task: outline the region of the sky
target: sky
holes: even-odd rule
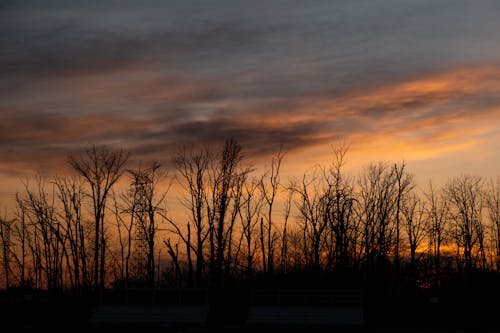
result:
[[[463,172],[492,177],[500,174],[500,19],[500,1],[429,0],[225,1],[38,1],[0,0],[0,193],[11,197],[23,179],[37,172],[51,174],[65,171],[67,154],[92,144],[103,144],[130,150],[134,159],[168,161],[180,145],[219,144],[232,135],[241,142],[248,158],[257,164],[268,162],[281,144],[287,152],[284,172],[288,175],[299,175],[315,164],[327,164],[331,158],[331,148],[341,142],[349,144],[348,165],[354,170],[374,161],[405,161],[421,183],[433,178],[438,182]]]

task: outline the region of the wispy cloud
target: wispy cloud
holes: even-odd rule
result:
[[[290,97],[285,100],[275,99],[224,99],[220,92],[231,87],[185,82],[168,90],[169,83],[163,84],[155,79],[140,79],[126,84],[111,82],[100,84],[111,87],[102,92],[87,81],[83,86],[90,85],[80,99],[75,101],[76,112],[52,113],[38,109],[6,110],[1,113],[0,149],[3,155],[13,155],[3,166],[4,171],[17,160],[29,161],[31,155],[35,158],[31,163],[42,160],[56,161],[54,154],[64,155],[82,145],[94,143],[108,143],[132,148],[137,158],[168,159],[179,144],[218,144],[231,135],[239,138],[251,156],[264,157],[276,150],[277,144],[283,144],[290,151],[305,149],[318,145],[330,144],[337,140],[346,140],[362,151],[364,146],[368,149],[378,142],[418,159],[458,149],[464,145],[473,144],[475,137],[486,137],[497,130],[497,125],[500,120],[500,97],[496,93],[500,88],[500,71],[493,67],[479,67],[441,72],[407,81],[351,92],[345,95],[329,96]],[[110,100],[96,97],[96,103],[102,109],[109,107],[108,111],[92,112],[78,108],[102,93],[111,94]],[[119,100],[116,96],[129,97],[125,105],[113,104]],[[141,112],[130,112],[134,107],[143,108]],[[139,90],[138,96],[130,95]]]
[[[405,5],[386,0],[376,3],[368,2],[294,1],[289,3],[233,1],[229,4],[183,3],[172,1],[67,3],[63,1],[4,2],[0,17],[0,154],[9,158],[0,160],[0,172],[20,173],[38,169],[60,168],[68,152],[93,143],[111,144],[131,149],[137,159],[168,159],[179,144],[217,144],[229,136],[239,137],[251,157],[265,158],[281,144],[293,154],[329,145],[338,140],[351,141],[353,149],[370,158],[381,152],[402,155],[421,160],[491,142],[495,136],[500,118],[500,48],[495,42],[499,26],[500,7],[496,1],[485,1],[479,6],[468,1],[417,2]]]

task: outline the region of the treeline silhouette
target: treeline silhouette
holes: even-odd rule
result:
[[[241,302],[241,296],[250,288],[291,289],[357,289],[361,291],[366,322],[383,325],[403,323],[421,324],[494,325],[493,308],[485,305],[500,296],[498,272],[500,268],[500,178],[489,180],[467,174],[452,178],[438,189],[430,181],[426,189],[419,189],[404,162],[392,164],[381,162],[367,164],[357,177],[344,171],[348,145],[333,147],[331,159],[326,165],[315,167],[295,179],[284,181],[280,174],[286,155],[284,150],[277,151],[261,175],[247,165],[242,146],[231,137],[220,148],[180,149],[174,157],[175,182],[162,164],[155,162],[132,168],[128,166],[129,155],[126,151],[103,146],[92,146],[67,158],[74,174],[70,176],[38,177],[24,183],[24,190],[16,194],[15,210],[0,220],[0,236],[1,280],[5,300],[28,291],[36,292],[48,299],[72,299],[85,300],[92,304],[105,301],[106,295],[118,295],[127,303],[131,291],[143,290],[151,293],[166,288],[207,289],[221,297],[215,306],[230,312],[232,302]],[[181,188],[181,208],[188,214],[172,214],[167,194],[171,185]],[[116,185],[119,180],[126,180],[129,188],[119,191]]]

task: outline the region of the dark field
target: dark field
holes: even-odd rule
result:
[[[0,332],[17,332],[21,333],[28,332],[50,332],[57,333],[61,332],[76,333],[85,333],[89,332],[104,333],[130,333],[134,332],[141,333],[179,333],[183,332],[188,333],[214,333],[218,332],[227,333],[233,332],[250,333],[273,333],[277,332],[298,333],[324,333],[328,332],[337,333],[439,333],[451,332],[462,333],[483,332],[487,333],[494,332],[500,332],[500,330],[488,329],[476,329],[442,328],[438,329],[405,327],[392,328],[380,327],[347,327],[327,326],[323,327],[309,326],[223,326],[206,327],[166,326],[157,327],[146,325],[101,325],[79,324],[42,324],[38,325],[34,324],[26,325],[24,324],[10,324],[0,326]]]

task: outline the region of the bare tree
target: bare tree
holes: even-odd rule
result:
[[[377,260],[381,259],[385,260],[394,244],[394,226],[392,218],[395,210],[397,192],[394,169],[389,169],[385,163],[381,162],[377,164],[370,164],[365,169],[359,180],[359,185],[360,191],[358,205],[358,213],[363,225],[363,239],[361,246],[364,254],[365,262],[370,265],[374,264]]]
[[[402,202],[404,202],[405,198],[411,190],[415,187],[413,179],[413,175],[406,172],[406,165],[404,161],[400,165],[396,164],[393,165],[393,171],[396,183],[396,196],[395,219],[395,227],[396,231],[395,240],[395,247],[394,254],[396,267],[399,267],[400,261],[400,215],[402,207]]]
[[[9,289],[11,285],[10,280],[11,282],[11,267],[12,241],[11,237],[12,233],[12,222],[4,217],[0,217],[0,242],[2,258],[2,265],[5,284],[4,285],[5,289]]]
[[[166,240],[164,240],[164,244],[166,245],[168,253],[170,256],[172,260],[173,266],[174,264],[176,285],[179,287],[182,285],[182,271],[179,262],[179,257],[178,242],[174,245],[172,245],[170,237]]]
[[[488,214],[489,219],[492,227],[493,233],[493,239],[495,242],[494,246],[496,254],[496,269],[500,271],[500,176],[498,176],[495,183],[493,179],[488,185],[486,192],[486,197],[485,202]]]
[[[92,201],[93,212],[94,216],[94,267],[93,271],[94,287],[102,292],[104,288],[105,278],[105,259],[106,243],[104,229],[105,215],[107,199],[111,189],[123,173],[123,168],[130,155],[123,150],[113,150],[103,146],[99,147],[94,145],[87,148],[80,154],[69,156],[69,163],[86,181],[90,187],[90,191],[89,195]]]
[[[422,243],[426,236],[427,226],[427,221],[425,213],[425,203],[418,198],[415,193],[413,195],[406,198],[401,203],[401,210],[403,222],[403,226],[406,233],[409,244],[410,252],[410,269],[413,274],[416,273],[416,266],[417,260],[416,253],[418,248]]]
[[[235,183],[232,196],[231,205],[229,210],[227,227],[224,238],[225,238],[225,245],[224,270],[224,276],[229,277],[235,272],[238,265],[238,256],[236,255],[239,251],[240,242],[238,240],[235,246],[234,239],[239,239],[235,234],[235,230],[236,222],[240,214],[243,203],[243,189],[247,176],[247,171],[238,174],[235,178]]]
[[[482,195],[483,189],[482,180],[479,176],[463,175],[452,179],[445,185],[445,192],[450,203],[450,212],[455,228],[455,238],[457,245],[458,255],[463,258],[462,260],[464,267],[467,272],[471,270],[476,264],[475,256],[479,257],[481,267],[485,268],[486,264],[486,258],[484,248],[484,232],[482,222]]]
[[[212,251],[215,256],[215,260],[213,268],[215,284],[221,287],[224,259],[230,234],[226,221],[231,201],[235,199],[235,195],[239,195],[239,186],[242,175],[250,171],[240,169],[242,158],[242,146],[233,138],[229,138],[226,142],[218,158],[214,160],[210,169],[211,176],[212,198],[212,216],[214,217],[211,228],[213,233],[212,242]],[[231,228],[231,223],[228,227]]]
[[[234,138],[229,138],[225,143],[221,150],[214,153],[207,149],[200,152],[189,154],[184,150],[179,153],[175,160],[176,166],[182,177],[182,184],[186,190],[188,197],[184,199],[184,203],[191,213],[191,221],[195,228],[196,247],[191,242],[191,223],[187,223],[187,235],[183,226],[175,221],[167,219],[174,233],[178,235],[186,245],[188,260],[192,249],[196,253],[197,267],[197,283],[200,284],[205,260],[203,251],[205,241],[208,240],[208,263],[212,285],[221,286],[223,282],[223,273],[229,271],[233,261],[233,235],[235,223],[237,219],[241,205],[242,185],[246,175],[250,170],[241,167],[242,158],[241,147]],[[169,253],[175,253],[171,244]]]
[[[296,200],[295,202],[299,212],[299,217],[302,224],[303,244],[304,257],[307,265],[317,269],[321,268],[322,255],[324,244],[324,236],[328,226],[328,219],[331,206],[333,203],[329,194],[329,190],[324,183],[318,168],[310,175],[305,174],[300,182],[292,186],[296,195]]]
[[[128,296],[128,289],[130,285],[130,263],[132,252],[133,241],[132,237],[135,218],[135,203],[133,200],[129,200],[130,197],[129,192],[122,194],[122,201],[125,205],[124,207],[119,204],[116,194],[113,191],[112,195],[114,214],[118,236],[120,259],[119,265],[121,286],[125,291],[127,298]]]
[[[57,217],[57,213],[55,205],[55,194],[47,191],[44,180],[39,175],[36,180],[36,187],[34,190],[26,181],[25,186],[25,192],[23,200],[23,206],[26,207],[27,217],[33,229],[32,236],[28,243],[31,249],[32,255],[36,259],[35,266],[38,271],[38,280],[42,283],[42,272],[44,276],[45,287],[50,290],[55,291],[61,290],[64,284],[63,279],[63,261],[66,255],[65,251],[66,241],[65,233],[60,222]]]
[[[209,234],[207,216],[206,212],[207,208],[206,204],[207,202],[208,169],[211,156],[210,152],[205,149],[203,149],[198,152],[189,152],[182,148],[178,153],[174,160],[176,168],[181,177],[181,184],[187,193],[187,197],[183,201],[184,205],[189,209],[191,217],[191,222],[194,227],[194,244],[191,244],[191,237],[189,237],[188,254],[191,248],[195,251],[196,262],[195,279],[197,287],[203,285],[203,273],[205,264],[204,251],[205,243]]]
[[[59,215],[63,223],[62,227],[64,231],[64,239],[67,240],[69,249],[64,248],[68,271],[72,288],[78,290],[82,288],[87,288],[91,286],[91,282],[87,264],[88,257],[86,239],[85,235],[86,229],[83,222],[83,200],[84,194],[83,189],[83,185],[80,179],[72,179],[61,177],[55,177],[54,182],[56,189],[56,194],[62,206],[62,211]]]
[[[239,211],[240,218],[242,229],[240,240],[240,244],[237,249],[241,249],[241,243],[243,242],[243,253],[245,257],[245,273],[248,279],[252,277],[254,269],[254,259],[257,246],[257,242],[254,237],[259,219],[261,207],[263,202],[263,198],[259,190],[260,183],[254,179],[244,182],[242,193],[242,198],[243,200],[242,207]]]
[[[287,189],[287,195],[284,203],[283,216],[283,226],[281,234],[281,253],[280,258],[281,264],[281,268],[284,273],[287,273],[290,265],[290,261],[288,257],[289,255],[289,219],[292,207],[293,189]]]
[[[429,188],[425,195],[427,203],[427,213],[429,221],[429,245],[431,249],[434,265],[434,279],[436,284],[439,284],[441,267],[441,250],[446,232],[448,222],[449,210],[449,204],[445,195],[442,191],[436,192],[431,181],[429,183]]]
[[[327,267],[346,268],[350,263],[349,252],[353,246],[351,243],[355,243],[355,239],[352,238],[351,234],[354,227],[353,215],[354,203],[356,200],[351,179],[344,174],[343,169],[346,161],[345,158],[350,146],[342,144],[333,148],[333,162],[329,169],[324,171],[324,178],[328,188],[326,194],[329,198],[328,201],[332,203],[328,207],[330,211],[326,212],[329,226],[329,233],[327,242],[328,256]]]
[[[265,172],[260,181],[260,185],[267,211],[264,217],[266,221],[265,235],[262,235],[262,238],[267,240],[261,244],[262,251],[263,269],[265,273],[273,274],[274,268],[274,250],[276,238],[273,229],[273,208],[280,183],[280,169],[285,153],[280,145],[280,148],[276,156],[272,156],[271,164],[268,170]],[[264,233],[264,228],[262,224],[261,233]]]
[[[17,259],[19,270],[19,278],[21,287],[25,287],[27,283],[26,275],[27,275],[26,263],[27,257],[27,249],[28,227],[26,221],[26,208],[23,203],[23,200],[20,198],[19,193],[16,193],[16,218],[18,223],[15,224],[15,229],[20,245],[19,255],[18,255]]]
[[[287,229],[287,256],[286,260],[290,271],[296,270],[297,271],[303,269],[306,265],[309,260],[304,257],[309,254],[304,251],[304,237],[303,226],[294,225],[292,228],[291,224]]]

